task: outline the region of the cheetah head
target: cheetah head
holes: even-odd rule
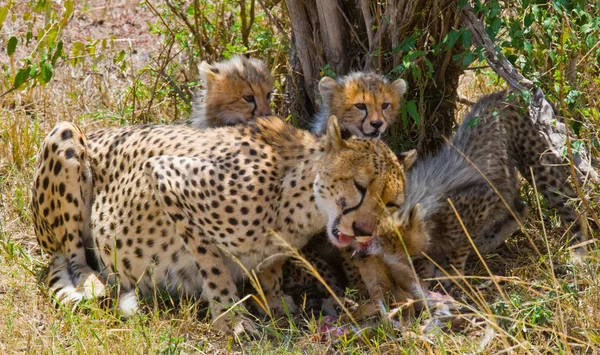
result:
[[[322,214],[327,216],[327,231],[330,241],[339,248],[350,245],[356,236],[372,236],[376,230],[379,218],[386,208],[396,208],[402,204],[404,199],[405,170],[411,166],[416,157],[416,152],[412,151],[399,158],[379,139],[351,137],[348,141],[343,139],[335,116],[331,116],[328,122],[327,132],[325,136],[326,156],[319,162],[314,187],[315,202]]]
[[[384,76],[373,73],[358,72],[342,77],[337,80],[327,77],[322,78],[319,83],[319,90],[327,111],[338,118],[341,126],[353,135],[361,137],[379,137],[391,125],[395,122],[400,111],[400,101],[406,89],[406,83],[402,78],[390,83]]]
[[[402,208],[387,214],[386,218],[381,218],[373,237],[358,238],[353,255],[361,258],[371,255],[383,256],[387,259],[392,258],[398,262],[407,263],[407,256],[415,256],[426,250],[430,239],[425,223],[422,216],[422,210],[419,204],[410,207],[406,206]]]
[[[236,56],[226,61],[210,65],[205,61],[201,63],[200,68],[201,75],[207,92],[204,97],[206,108],[218,116],[226,123],[231,125],[241,123],[246,124],[257,117],[271,115],[270,105],[271,95],[274,88],[273,78],[269,70],[263,61],[253,58],[247,58],[243,56]]]

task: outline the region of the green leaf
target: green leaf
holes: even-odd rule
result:
[[[415,40],[414,36],[411,36],[406,38],[399,44],[394,48],[393,47],[393,52],[396,53],[402,51],[407,51],[411,50],[415,48]]]
[[[13,87],[15,90],[19,88],[22,84],[26,82],[29,78],[30,67],[26,67],[19,70],[16,75],[13,83]]]
[[[0,29],[1,31],[4,22],[8,14],[10,3],[5,6],[0,8]]]
[[[532,56],[533,54],[533,44],[530,42],[526,40],[523,43],[524,48],[529,56]]]
[[[502,25],[502,20],[499,18],[494,18],[491,22],[489,27],[488,27],[486,32],[487,32],[491,39],[494,40],[500,29]]]
[[[534,15],[531,13],[530,13],[526,15],[524,19],[524,26],[526,27],[530,27],[534,21]]]
[[[49,63],[43,63],[41,66],[41,70],[40,75],[42,83],[44,84],[48,83],[51,79],[53,75],[53,71],[52,73],[53,68],[51,64]]]
[[[553,50],[548,50],[547,55],[548,53],[548,55],[554,64],[555,62],[556,64],[556,52]]]
[[[29,78],[34,78],[39,74],[38,67],[34,64],[35,65],[31,65],[29,74]]]
[[[406,102],[406,109],[408,113],[417,124],[417,126],[420,122],[420,118],[415,101],[413,100]]]
[[[62,57],[63,51],[63,42],[62,40],[58,42],[56,49],[53,56],[52,57],[51,62],[52,66],[56,66],[56,62],[61,55]]]
[[[65,27],[69,19],[73,13],[74,5],[72,0],[66,0],[64,6],[65,10],[63,14],[63,16],[61,20],[61,28]]]
[[[465,53],[465,54],[462,59],[462,64],[463,68],[465,68],[469,66],[475,59],[475,57],[470,53]]]
[[[446,36],[443,41],[446,43],[446,48],[448,49],[453,48],[460,36],[460,32],[456,30],[452,29]]]
[[[14,36],[10,38],[7,45],[7,52],[8,56],[9,56],[13,55],[16,49],[17,43],[18,45],[18,39]]]
[[[463,29],[461,32],[461,42],[464,48],[467,49],[471,47],[472,43],[472,35],[471,31],[467,29]]]

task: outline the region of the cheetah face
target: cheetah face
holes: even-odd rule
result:
[[[329,107],[330,112],[337,117],[342,127],[354,135],[360,137],[371,137],[378,138],[386,131],[389,126],[395,122],[400,110],[400,100],[406,89],[406,84],[402,78],[390,83],[382,76],[372,73],[355,73],[341,78],[337,81],[328,77],[323,77],[319,83],[319,90],[324,100],[324,104]]]
[[[384,143],[377,139],[361,138],[342,139],[336,118],[332,116],[329,120],[327,134],[323,139],[327,140],[327,156],[320,162],[314,186],[315,201],[321,213],[327,216],[327,231],[330,241],[339,248],[350,245],[356,236],[371,236],[375,233],[381,213],[387,208],[396,208],[404,202],[404,172],[414,161],[416,154],[412,153],[399,162],[397,158]]]
[[[215,112],[223,122],[232,125],[240,123],[246,124],[258,117],[270,116],[272,113],[270,107],[271,96],[274,89],[273,79],[265,63],[257,59],[249,59],[242,56],[237,56],[227,61],[210,65],[205,62],[201,62],[200,69],[206,90],[205,98],[207,107],[213,107]]]
[[[362,258],[370,255],[374,255],[406,261],[407,255],[414,256],[419,254],[427,249],[430,238],[426,230],[425,224],[422,217],[420,205],[418,204],[407,210],[403,209],[397,210],[383,218],[381,218],[374,236],[365,238],[357,238],[353,255]]]

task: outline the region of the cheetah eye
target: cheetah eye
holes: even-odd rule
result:
[[[253,95],[245,95],[244,97],[243,95],[243,99],[247,102],[250,103],[254,103],[255,101],[255,99]]]
[[[385,207],[388,209],[392,209],[395,210],[400,208],[400,206],[398,204],[390,202],[391,203],[387,203]]]
[[[355,106],[357,108],[360,110],[366,110],[366,105],[363,103],[356,103]]]
[[[273,93],[269,92],[266,97],[267,99],[267,101],[271,101],[272,94]]]
[[[390,103],[383,103],[382,106],[381,106],[383,110],[387,109],[388,107],[389,109]]]

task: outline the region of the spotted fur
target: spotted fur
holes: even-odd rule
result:
[[[270,102],[274,87],[273,77],[264,62],[255,58],[247,58],[241,55],[237,55],[228,60],[210,65],[206,62],[202,62],[200,66],[201,77],[205,88],[200,95],[195,95],[190,120],[191,125],[200,128],[210,128],[241,124],[248,124],[258,117],[271,115]]]
[[[85,252],[89,250],[99,262],[102,274],[85,269],[98,280],[106,278],[118,283],[122,291],[138,290],[142,296],[150,297],[158,290],[165,291],[175,298],[183,295],[208,298],[216,328],[235,331],[253,328],[251,323],[237,312],[230,312],[231,317],[218,317],[239,298],[234,283],[244,277],[241,268],[232,259],[232,255],[247,268],[257,270],[269,304],[276,312],[283,309],[282,298],[293,308],[292,300],[281,292],[281,268],[287,248],[279,243],[281,237],[293,247],[302,248],[314,234],[326,230],[331,241],[337,241],[337,231],[351,235],[357,226],[373,228],[382,210],[379,205],[402,198],[403,167],[392,152],[379,140],[361,138],[342,140],[335,118],[331,120],[327,135],[319,139],[276,118],[258,118],[254,124],[203,131],[187,126],[135,126],[103,129],[89,134],[87,144],[81,131],[71,123],[59,123],[43,142],[38,157],[32,204],[36,234],[40,245],[58,261],[56,277],[48,281],[50,288],[66,302],[73,299],[64,285],[74,285],[75,290],[88,276],[73,277],[74,265],[84,264]],[[90,223],[67,224],[73,215],[83,215],[76,220]],[[93,174],[93,180],[83,177],[82,172]],[[69,235],[73,235],[74,247],[70,249]],[[79,192],[77,204],[74,199],[74,192]]]
[[[360,136],[379,137],[391,126],[395,123],[400,112],[400,101],[406,90],[406,83],[402,78],[390,83],[385,77],[374,73],[364,72],[356,72],[338,78],[337,80],[327,77],[322,78],[319,83],[319,91],[323,99],[323,105],[320,112],[315,116],[311,131],[317,134],[323,134],[326,128],[327,120],[332,114],[339,118],[341,126],[347,130],[351,135]]]
[[[480,99],[472,108],[452,139],[451,144],[446,144],[436,156],[422,159],[407,174],[405,202],[398,214],[412,223],[397,223],[401,231],[401,240],[409,241],[414,240],[430,241],[425,251],[436,263],[452,273],[454,267],[460,275],[464,272],[465,261],[471,250],[470,244],[448,200],[452,202],[479,251],[483,253],[493,251],[518,229],[518,224],[502,200],[506,201],[518,219],[523,219],[526,214],[526,207],[519,195],[517,188],[517,170],[545,196],[550,206],[557,210],[563,222],[573,235],[575,244],[583,242],[587,239],[585,218],[578,215],[574,205],[577,196],[568,181],[569,173],[568,165],[548,151],[548,145],[531,121],[526,107],[516,98],[509,98],[507,92],[499,92]],[[425,257],[416,257],[415,264],[420,276],[426,278],[441,274]],[[387,247],[377,249],[390,260],[402,257],[406,253]],[[375,240],[380,244],[389,244],[391,239],[399,240],[397,235],[385,233]],[[489,182],[475,169],[473,164],[483,173]],[[374,253],[375,247],[370,245],[369,252]]]

